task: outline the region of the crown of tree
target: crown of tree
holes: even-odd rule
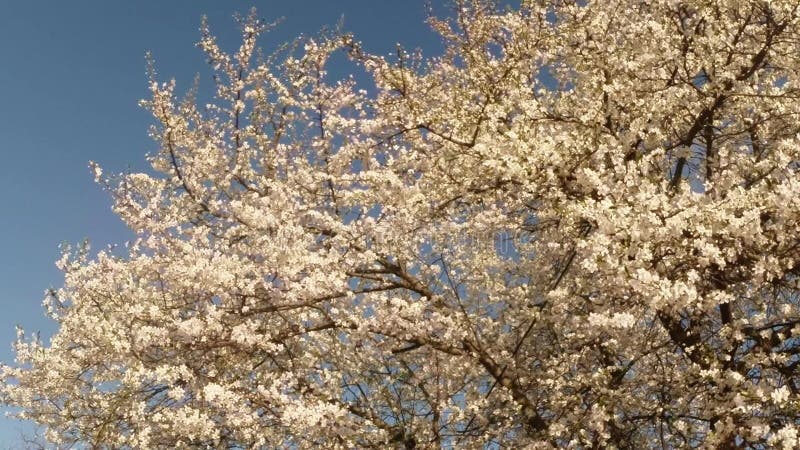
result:
[[[485,2],[462,0],[451,18],[429,20],[447,44],[443,56],[430,58],[400,50],[392,57],[371,56],[352,36],[336,33],[301,41],[270,56],[259,56],[256,39],[266,26],[254,13],[240,20],[243,42],[236,53],[224,53],[204,23],[200,44],[217,76],[214,103],[198,106],[194,91],[178,99],[174,82],[160,83],[151,71],[152,98],[142,103],[157,120],[151,132],[160,149],[150,157],[154,172],[106,176],[95,166],[96,177],[113,195],[115,211],[138,236],[118,251],[68,250],[60,261],[66,283],[45,302],[60,327],[49,343],[19,336],[16,365],[2,367],[1,399],[41,426],[49,443],[94,448],[722,448],[797,448],[800,428],[800,296],[800,121],[800,27],[797,2],[776,0],[532,1],[505,11]],[[339,51],[370,76],[368,90],[353,78],[336,79],[326,73],[326,62]]]

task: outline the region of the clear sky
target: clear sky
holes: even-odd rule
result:
[[[194,45],[199,37],[200,16],[206,14],[222,45],[231,50],[237,46],[237,31],[231,16],[236,12],[246,13],[253,5],[266,20],[284,19],[277,29],[263,37],[262,46],[269,48],[301,34],[312,34],[344,17],[344,29],[355,34],[370,52],[385,54],[394,51],[396,42],[434,54],[441,48],[438,38],[425,25],[425,0],[390,1],[386,0],[150,0],[146,1],[100,0],[0,0],[0,207],[0,361],[12,362],[11,344],[17,324],[48,337],[55,326],[46,320],[40,303],[46,288],[60,286],[62,279],[54,264],[62,242],[75,243],[89,237],[94,249],[125,241],[131,236],[111,211],[109,197],[93,181],[86,162],[98,161],[107,173],[146,169],[145,155],[156,148],[147,136],[149,114],[137,106],[137,101],[147,95],[144,54],[151,50],[161,79],[176,78],[180,86],[187,87],[198,72],[203,86],[212,82],[202,54]],[[0,417],[0,448],[24,448],[19,433],[30,428]],[[431,1],[439,12],[446,8],[444,0]]]

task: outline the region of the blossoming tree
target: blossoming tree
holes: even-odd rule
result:
[[[242,20],[243,43],[236,53],[223,53],[204,24],[200,43],[217,75],[215,102],[201,107],[192,93],[177,100],[174,83],[151,82],[152,99],[143,102],[158,122],[151,132],[161,149],[149,159],[157,174],[95,175],[113,194],[115,211],[138,236],[118,252],[68,252],[60,262],[66,283],[45,302],[60,327],[49,343],[19,337],[16,365],[3,367],[2,401],[43,427],[50,442],[98,448],[573,448],[797,447],[800,428],[800,175],[800,28],[798,4],[789,0],[529,1],[516,10],[501,10],[479,0],[462,0],[453,19],[430,20],[447,44],[442,57],[427,59],[400,51],[393,59],[369,55],[349,36],[319,38],[272,57],[256,57],[256,39],[265,26],[253,16]],[[325,72],[326,60],[341,51],[371,76],[371,88],[361,91],[353,79],[334,80]]]

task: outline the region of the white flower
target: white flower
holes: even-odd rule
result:
[[[775,390],[771,393],[771,397],[774,403],[780,405],[787,401],[790,395],[789,389],[785,385]]]

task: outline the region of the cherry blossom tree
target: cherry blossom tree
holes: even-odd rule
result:
[[[155,172],[107,176],[95,166],[96,178],[112,193],[115,211],[137,237],[117,251],[70,250],[59,262],[66,282],[45,301],[59,328],[49,343],[19,335],[16,365],[3,367],[2,401],[42,426],[50,443],[98,448],[797,448],[800,431],[800,59],[800,5],[788,0],[531,0],[512,11],[478,0],[461,0],[452,18],[429,20],[447,45],[441,57],[429,58],[400,50],[393,58],[368,54],[352,36],[334,35],[305,40],[271,56],[259,56],[256,40],[266,26],[252,15],[240,21],[244,41],[236,53],[223,52],[204,23],[200,44],[217,76],[214,103],[200,106],[194,91],[178,99],[175,82],[150,81],[151,98],[143,103],[158,123],[151,132],[160,149],[149,158]],[[372,80],[365,91],[355,78],[331,79],[325,65],[334,54],[344,54]]]

